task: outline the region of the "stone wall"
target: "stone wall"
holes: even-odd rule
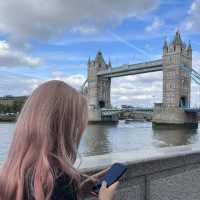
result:
[[[127,172],[120,181],[120,185],[116,194],[116,200],[200,200],[200,150],[192,148],[191,146],[182,146],[178,147],[164,148],[155,150],[118,153],[84,158],[81,165],[81,171],[87,173],[92,174],[116,162],[125,163],[128,168]]]
[[[121,112],[120,115],[120,119],[130,119],[141,120],[145,120],[149,121],[152,120],[153,113],[151,112],[134,111],[133,111],[123,111],[125,112]]]
[[[91,107],[89,107],[88,112],[88,121],[91,122],[96,122],[101,121],[101,110],[99,109],[94,109]]]

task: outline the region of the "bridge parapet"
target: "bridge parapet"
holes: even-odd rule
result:
[[[197,147],[196,149],[189,146],[183,146],[179,147],[170,147],[153,150],[131,151],[129,152],[115,153],[97,156],[82,158],[81,171],[85,173],[92,174],[98,172],[98,171],[107,167],[116,162],[120,162],[126,164],[128,168],[128,170],[120,181],[120,185],[117,191],[116,200],[147,200],[167,200],[171,199],[184,200],[199,200],[200,192],[200,151]]]

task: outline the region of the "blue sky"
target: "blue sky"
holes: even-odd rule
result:
[[[162,49],[164,38],[172,40],[176,30],[179,29],[185,42],[191,41],[193,49],[194,62],[194,66],[197,70],[200,65],[200,0],[134,0],[101,0],[96,1],[86,0],[63,1],[59,0],[49,0],[48,4],[41,0],[32,0],[28,1],[24,0],[0,0],[0,75],[1,79],[0,90],[0,96],[9,94],[14,95],[26,95],[31,93],[33,89],[44,81],[52,79],[58,79],[63,80],[78,89],[87,76],[87,61],[89,57],[94,58],[97,51],[102,51],[106,61],[110,58],[112,62],[112,66],[116,67],[122,64],[141,62],[147,60],[153,60],[162,56]],[[147,106],[156,101],[161,101],[162,89],[162,72],[143,75],[126,77],[113,79],[112,84],[112,103],[115,105],[127,104]],[[193,90],[194,96],[197,92],[197,88],[194,84]],[[119,87],[115,88],[116,83]],[[196,95],[193,99],[197,99]]]

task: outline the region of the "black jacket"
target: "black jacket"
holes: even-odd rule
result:
[[[70,177],[67,175],[63,173],[56,179],[55,184],[55,185],[52,196],[52,200],[77,200],[77,195],[76,195],[73,183]]]
[[[75,191],[74,185],[70,177],[64,173],[62,172],[60,172],[55,181],[55,185],[53,191],[51,200],[77,200],[77,195]],[[30,187],[28,188],[29,192],[26,192],[24,200],[33,200],[35,199],[31,196]]]

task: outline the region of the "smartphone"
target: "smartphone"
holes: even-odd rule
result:
[[[97,195],[98,194],[101,187],[102,182],[106,180],[107,186],[108,187],[118,180],[125,172],[127,168],[124,164],[118,163],[116,163],[111,166],[111,167],[106,173],[103,177],[101,177],[93,188],[91,192],[93,195]]]

